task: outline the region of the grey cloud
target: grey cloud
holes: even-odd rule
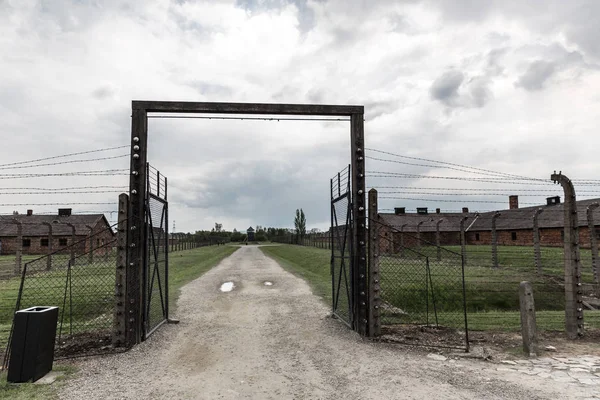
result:
[[[472,106],[479,108],[483,107],[492,96],[492,92],[489,88],[490,80],[484,77],[478,77],[472,79],[469,83],[468,87],[472,102]]]
[[[458,91],[464,79],[464,74],[461,72],[456,70],[452,70],[444,73],[433,82],[430,88],[430,94],[433,99],[438,100],[447,105],[451,105],[458,95]]]
[[[366,118],[370,120],[374,119],[383,115],[392,113],[399,109],[396,101],[366,101],[365,106]]]
[[[466,79],[465,75],[461,72],[456,70],[452,70],[443,74],[434,81],[430,89],[430,94],[433,99],[439,101],[448,107],[482,108],[494,95],[489,87],[491,83],[490,77],[485,75],[477,76]]]
[[[92,92],[92,96],[97,99],[101,99],[100,100],[112,97],[116,94],[118,90],[113,86],[109,84],[106,84],[101,86],[97,88]]]
[[[520,77],[516,83],[516,86],[521,87],[529,91],[539,91],[544,87],[544,83],[553,75],[556,69],[556,64],[542,60],[538,60],[531,63],[525,73]]]
[[[307,92],[306,96],[309,102],[317,104],[322,103],[323,103],[324,99],[324,92],[322,89],[318,88],[312,88]]]
[[[545,34],[550,34],[554,36],[558,33],[563,33],[568,40],[579,47],[586,55],[600,60],[600,43],[597,39],[600,35],[600,24],[597,17],[600,13],[600,2],[596,0],[567,1],[561,0],[532,0],[528,1],[516,0],[491,0],[487,1],[473,0],[427,0],[430,6],[440,9],[444,18],[448,22],[454,22],[475,21],[480,23],[489,17],[497,15],[503,15],[508,19],[524,22],[529,29]]]
[[[258,12],[272,10],[278,10],[290,4],[294,4],[298,10],[298,25],[301,32],[309,32],[315,25],[315,17],[313,9],[309,5],[308,0],[236,0],[235,3],[237,7],[244,9],[248,12]]]
[[[191,83],[190,82],[190,86],[197,90],[200,94],[205,95],[217,95],[230,96],[233,94],[233,90],[230,87],[223,85],[201,81],[196,81]]]

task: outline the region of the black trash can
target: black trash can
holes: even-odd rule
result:
[[[10,356],[7,381],[15,383],[36,381],[52,370],[55,344],[58,313],[58,307],[33,307],[17,311],[14,318],[14,327],[10,350]]]

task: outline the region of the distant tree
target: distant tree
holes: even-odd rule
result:
[[[301,239],[305,236],[306,232],[306,219],[304,213],[302,209],[297,209],[296,212],[296,216],[294,222],[295,228],[295,232],[298,238],[299,239]]]
[[[222,230],[222,224],[218,223],[215,223],[215,229],[214,227],[215,232],[221,232]]]

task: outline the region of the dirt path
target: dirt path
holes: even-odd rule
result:
[[[409,352],[406,348],[365,342],[329,316],[329,309],[311,291],[304,281],[288,273],[254,246],[248,246],[240,249],[202,277],[186,286],[180,299],[178,313],[181,323],[162,327],[152,338],[124,355],[95,358],[80,363],[81,370],[77,378],[70,381],[61,393],[62,399],[378,399],[523,399],[592,398],[597,389],[556,382],[535,376],[527,377],[508,371],[497,371],[498,365],[468,360],[435,361],[420,353]],[[221,284],[228,281],[236,283],[233,291],[224,293],[219,290]],[[264,286],[265,281],[273,282],[273,286]]]

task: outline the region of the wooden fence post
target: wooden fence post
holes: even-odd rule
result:
[[[441,222],[445,219],[441,218],[443,219],[439,219],[436,223],[436,247],[437,253],[436,258],[437,256],[437,261],[441,261],[441,243],[440,226]]]
[[[94,260],[94,242],[93,227],[90,225],[86,225],[87,228],[90,229],[89,244],[88,262],[89,264],[93,264]]]
[[[523,343],[523,349],[526,355],[535,357],[537,353],[536,317],[533,291],[531,283],[524,281],[520,283],[519,290],[520,311],[521,321],[521,327]]]
[[[52,224],[47,222],[42,222],[42,224],[48,226],[48,238],[47,263],[46,270],[51,270],[52,268],[52,264],[53,234]]]
[[[499,268],[498,255],[498,237],[496,227],[496,220],[500,217],[501,213],[497,212],[492,216],[491,222],[492,220],[492,268],[496,268],[495,269]]]
[[[129,227],[128,220],[128,208],[129,202],[127,194],[120,194],[119,199],[117,237],[116,277],[115,282],[115,296],[114,325],[112,335],[112,342],[114,347],[125,346],[130,346],[134,343],[126,343],[126,334],[128,327],[128,321],[127,317],[128,311],[128,307],[126,307],[126,298],[127,289],[126,285],[127,257],[127,235]]]
[[[420,248],[421,246],[421,242],[422,242],[420,229],[421,225],[426,221],[419,221],[417,225],[417,248]]]
[[[369,248],[368,252],[369,292],[369,310],[368,321],[369,319],[368,333],[369,337],[376,337],[381,335],[380,310],[381,301],[380,296],[380,282],[379,270],[380,254],[378,216],[378,198],[376,189],[371,189],[368,193],[368,219],[369,231],[368,244]]]
[[[17,276],[21,274],[22,262],[22,248],[23,244],[22,227],[22,223],[14,218],[13,223],[17,225],[17,244],[15,261],[14,272]]]
[[[538,221],[539,219],[539,215],[543,212],[543,208],[538,208],[540,209],[535,210],[533,217],[533,228],[534,250],[534,255],[536,271],[540,275],[542,272],[541,254],[540,243],[540,238],[539,225]]]
[[[553,173],[550,178],[555,182],[560,183],[563,188],[565,200],[564,205],[564,252],[565,276],[564,280],[565,288],[565,299],[566,330],[568,339],[575,339],[583,335],[584,321],[581,292],[580,258],[578,222],[575,191],[571,180],[564,175]]]
[[[404,229],[408,224],[406,223],[400,226],[400,249],[399,253],[401,258],[403,256],[404,248],[404,232],[403,234]],[[392,252],[394,252],[393,246],[394,242],[393,237],[392,238]],[[393,235],[392,231],[391,233],[390,231],[390,235]]]
[[[466,242],[465,223],[468,218],[469,217],[462,217],[460,223],[460,234],[461,252],[464,265],[467,265]]]
[[[76,231],[75,226],[71,223],[66,223],[66,225],[70,227],[72,232],[71,234],[70,259],[73,266],[75,262],[75,248],[74,244],[76,241]]]

